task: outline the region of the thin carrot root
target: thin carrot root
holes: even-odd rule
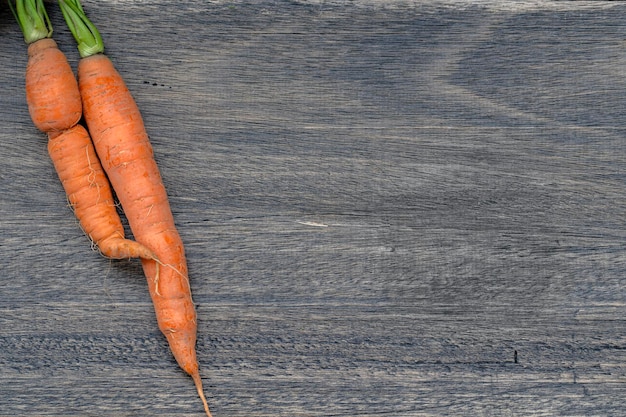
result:
[[[157,256],[148,248],[138,242],[118,236],[113,236],[99,242],[97,242],[98,247],[103,255],[112,259],[125,259],[138,258],[158,261],[157,260]]]
[[[196,372],[191,375],[197,389],[198,394],[203,403],[204,409],[206,413],[207,417],[212,417],[212,415],[209,409],[208,403],[205,397],[203,390],[201,378],[198,372]]]
[[[155,293],[157,296],[161,296],[161,294],[159,291],[159,286],[160,268],[161,262],[157,259],[155,257],[155,270],[156,268],[154,281]]]
[[[148,258],[156,261],[157,265],[157,275],[158,273],[158,265],[169,268],[175,272],[178,275],[184,279],[188,282],[189,280],[188,276],[184,274],[177,269],[173,265],[164,263],[155,257],[156,258]]]
[[[161,262],[156,256],[152,257],[139,257],[141,258],[150,260],[154,260],[156,264],[156,269],[154,281],[155,289],[155,295],[161,296],[158,285],[159,284],[159,280],[160,266],[169,268],[182,278],[189,282],[188,276],[184,274],[172,265]]]

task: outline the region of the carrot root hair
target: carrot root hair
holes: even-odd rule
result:
[[[200,398],[203,403],[204,409],[206,413],[207,417],[212,417],[212,415],[209,409],[208,403],[204,394],[202,384],[201,378],[198,372],[195,372],[195,373],[191,375],[196,387],[198,394]]]
[[[179,271],[176,267],[172,266],[174,265],[164,263],[155,256],[153,257],[144,257],[142,258],[155,261],[156,265],[156,269],[154,281],[155,287],[155,294],[161,296],[158,287],[160,268],[160,266],[169,268],[188,282],[189,282],[188,276]]]

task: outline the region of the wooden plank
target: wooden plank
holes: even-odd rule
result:
[[[619,415],[625,407],[626,365],[624,187],[625,183],[623,50],[625,6],[611,2],[313,2],[185,2],[175,9],[165,2],[84,2],[84,7],[105,36],[107,51],[125,77],[142,110],[187,251],[199,325],[198,353],[207,394],[215,416],[258,416]],[[45,149],[45,138],[31,125],[22,91],[27,50],[5,5],[0,6],[1,101],[0,106],[0,257],[4,274],[0,288],[0,416],[79,416],[203,415],[190,379],[177,367],[157,326],[138,263],[107,260],[90,249],[69,209]],[[78,57],[59,12],[49,4],[56,39],[75,67]]]

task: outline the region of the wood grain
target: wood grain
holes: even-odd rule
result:
[[[127,81],[143,113],[189,259],[192,288],[199,315],[198,351],[207,395],[215,416],[582,416],[623,414],[626,379],[625,147],[624,6],[617,2],[439,2],[187,1],[174,8],[168,2],[84,1],[83,5],[103,34],[107,51]],[[0,287],[0,416],[200,416],[203,412],[190,379],[177,367],[157,327],[139,263],[107,260],[92,251],[71,213],[46,152],[45,139],[30,123],[22,89],[27,49],[5,5],[0,6],[0,92],[0,256],[3,274]],[[57,41],[75,67],[78,55],[58,11],[49,4]]]

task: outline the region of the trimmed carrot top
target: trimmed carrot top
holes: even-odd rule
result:
[[[30,44],[42,39],[51,37],[53,30],[50,20],[44,6],[43,0],[16,0],[14,5],[12,0],[8,2],[11,10],[17,21],[23,33],[25,42]]]
[[[87,17],[84,12],[79,0],[59,0],[59,5],[69,28],[75,39],[78,45],[78,49],[81,59],[104,52],[104,43],[98,30],[92,22]]]

